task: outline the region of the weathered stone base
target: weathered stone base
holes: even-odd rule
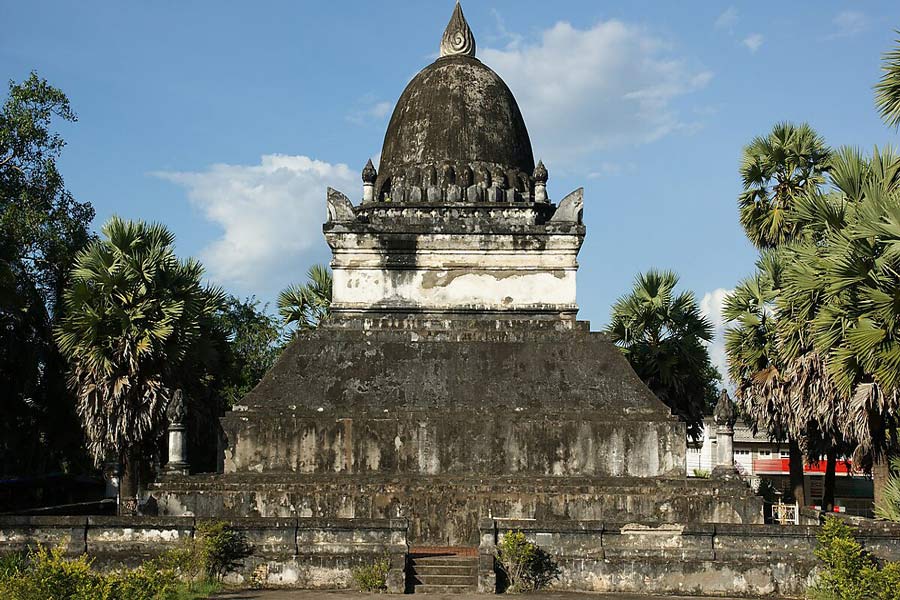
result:
[[[453,476],[396,477],[347,475],[317,476],[232,474],[215,476],[170,477],[150,488],[160,514],[233,517],[245,516],[276,517],[361,518],[369,519],[404,518],[410,522],[409,539],[415,545],[478,545],[480,519],[488,517],[530,518],[546,521],[570,520],[641,521],[655,523],[703,522],[760,524],[763,518],[762,501],[740,482],[689,479],[540,477],[505,477],[489,478]]]
[[[686,451],[685,428],[636,376],[619,350],[603,335],[581,329],[557,331],[536,323],[515,324],[493,320],[470,323],[466,321],[448,329],[432,329],[414,320],[421,328],[363,330],[334,325],[297,337],[255,389],[221,419],[225,437],[224,473],[346,474],[395,476],[466,475],[487,477],[499,474],[518,476],[669,477],[682,474]]]

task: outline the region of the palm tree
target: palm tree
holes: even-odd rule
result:
[[[796,216],[803,220],[807,235],[790,249],[792,259],[786,273],[785,300],[799,308],[797,322],[803,323],[815,351],[824,359],[825,379],[830,381],[838,398],[835,424],[844,440],[855,445],[854,459],[859,464],[885,465],[884,454],[895,442],[900,398],[900,304],[897,299],[900,288],[900,158],[892,150],[876,151],[869,159],[857,150],[844,148],[835,155],[830,177],[832,192],[826,195],[815,194],[800,203]],[[876,482],[876,498],[882,487]]]
[[[292,338],[296,333],[313,330],[319,327],[330,314],[333,282],[331,273],[326,266],[317,264],[311,267],[308,272],[308,282],[303,285],[292,285],[281,292],[277,301],[279,312],[283,320],[285,327],[294,327],[290,335]]]
[[[794,409],[795,405],[790,402],[791,393],[787,363],[778,345],[778,325],[776,301],[781,287],[782,263],[775,251],[768,251],[762,255],[757,264],[757,274],[741,282],[725,300],[722,314],[727,322],[733,324],[725,333],[726,351],[730,378],[736,387],[736,399],[754,432],[764,430],[772,440],[788,442],[790,454],[790,477],[791,491],[795,501],[802,503],[806,497],[803,473],[803,450],[806,446],[805,422]]]
[[[884,73],[881,79],[875,87],[876,97],[876,105],[883,119],[891,127],[900,127],[900,39],[896,41],[897,47],[883,55],[882,69]]]
[[[201,320],[209,318],[222,302],[222,291],[201,286],[202,266],[194,260],[180,261],[173,252],[174,236],[162,225],[127,221],[114,217],[102,227],[102,239],[91,244],[77,255],[72,274],[72,284],[64,293],[65,316],[56,332],[57,343],[70,364],[69,383],[77,398],[77,409],[88,439],[88,450],[98,465],[112,456],[125,466],[121,495],[125,511],[134,506],[141,464],[158,438],[168,403],[174,391],[173,375],[201,337]]]
[[[696,437],[700,434],[705,411],[712,370],[706,345],[712,338],[712,326],[701,314],[693,292],[674,293],[679,280],[675,272],[651,270],[636,277],[631,293],[619,299],[613,307],[607,333],[621,349],[638,375],[658,397],[687,422],[689,435]]]
[[[798,125],[785,122],[775,125],[771,133],[764,137],[756,137],[744,148],[740,168],[744,190],[739,197],[740,220],[750,241],[760,249],[774,248],[794,238],[797,233],[796,227],[788,220],[796,199],[822,183],[830,152],[823,139],[806,123]]]
[[[830,151],[823,139],[806,123],[798,125],[785,122],[776,124],[768,135],[755,138],[743,150],[740,171],[744,189],[738,200],[741,223],[750,241],[764,253],[760,258],[757,275],[738,286],[734,295],[726,304],[726,318],[736,325],[726,336],[726,350],[729,360],[729,373],[737,388],[737,396],[754,428],[766,430],[771,438],[788,441],[790,452],[791,489],[796,501],[804,502],[803,454],[811,452],[810,437],[801,415],[793,404],[806,402],[790,384],[807,381],[802,375],[810,365],[818,364],[812,356],[793,364],[788,356],[784,356],[778,343],[776,305],[780,291],[782,262],[776,251],[799,238],[803,226],[794,216],[798,201],[819,188],[828,169]]]
[[[838,386],[845,395],[872,408],[883,403],[894,403],[900,388],[900,305],[896,302],[900,285],[900,156],[889,150],[880,152],[876,150],[871,160],[861,162],[862,179],[861,192],[857,198],[836,184],[849,203],[846,226],[832,231],[819,247],[821,266],[816,289],[825,295],[825,306],[817,313],[813,323],[818,345],[830,353],[829,368]],[[860,443],[873,445],[865,450],[877,451],[882,444],[881,436],[872,430],[870,435],[861,435]],[[860,434],[873,424],[869,418],[866,423],[860,422]]]
[[[880,496],[876,502],[875,507],[875,516],[880,519],[896,522],[900,524],[900,475],[895,475],[900,472],[900,458],[895,457],[890,462],[891,467],[895,474],[888,477],[881,489]]]

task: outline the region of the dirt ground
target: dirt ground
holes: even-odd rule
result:
[[[231,592],[214,596],[218,600],[370,600],[377,597],[386,600],[393,595],[376,595],[357,592],[337,591],[282,591],[253,591]],[[532,593],[521,597],[530,600],[685,600],[669,597],[634,595],[566,593],[556,592]],[[489,596],[484,594],[429,594],[422,596],[430,600],[484,600]],[[692,600],[698,600],[695,596]],[[716,600],[728,600],[720,598]]]

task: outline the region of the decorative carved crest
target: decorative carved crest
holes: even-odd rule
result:
[[[342,193],[330,187],[327,190],[327,200],[328,222],[345,222],[355,220],[352,204],[348,198]]]
[[[557,222],[582,223],[583,211],[583,188],[579,188],[568,195],[561,201],[556,211],[550,220],[552,222]]]
[[[717,425],[733,428],[737,418],[737,410],[727,391],[723,389],[717,404],[714,410],[714,418]]]
[[[186,408],[182,390],[178,389],[174,393],[169,403],[167,410],[167,416],[170,424],[183,424],[186,419]]]
[[[458,1],[450,21],[444,33],[440,46],[440,57],[456,56],[460,55],[474,57],[476,53],[476,43],[472,32],[465,18],[465,17]]]

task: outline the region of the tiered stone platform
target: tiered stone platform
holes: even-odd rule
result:
[[[407,518],[411,544],[477,545],[479,520],[487,517],[618,521],[762,523],[762,502],[741,483],[684,478],[685,428],[638,379],[622,355],[602,334],[589,332],[588,325],[545,321],[470,320],[449,322],[407,317],[401,324],[389,317],[369,322],[346,320],[296,339],[256,389],[221,420],[227,441],[222,475],[164,478],[150,489],[162,514],[236,517]]]

